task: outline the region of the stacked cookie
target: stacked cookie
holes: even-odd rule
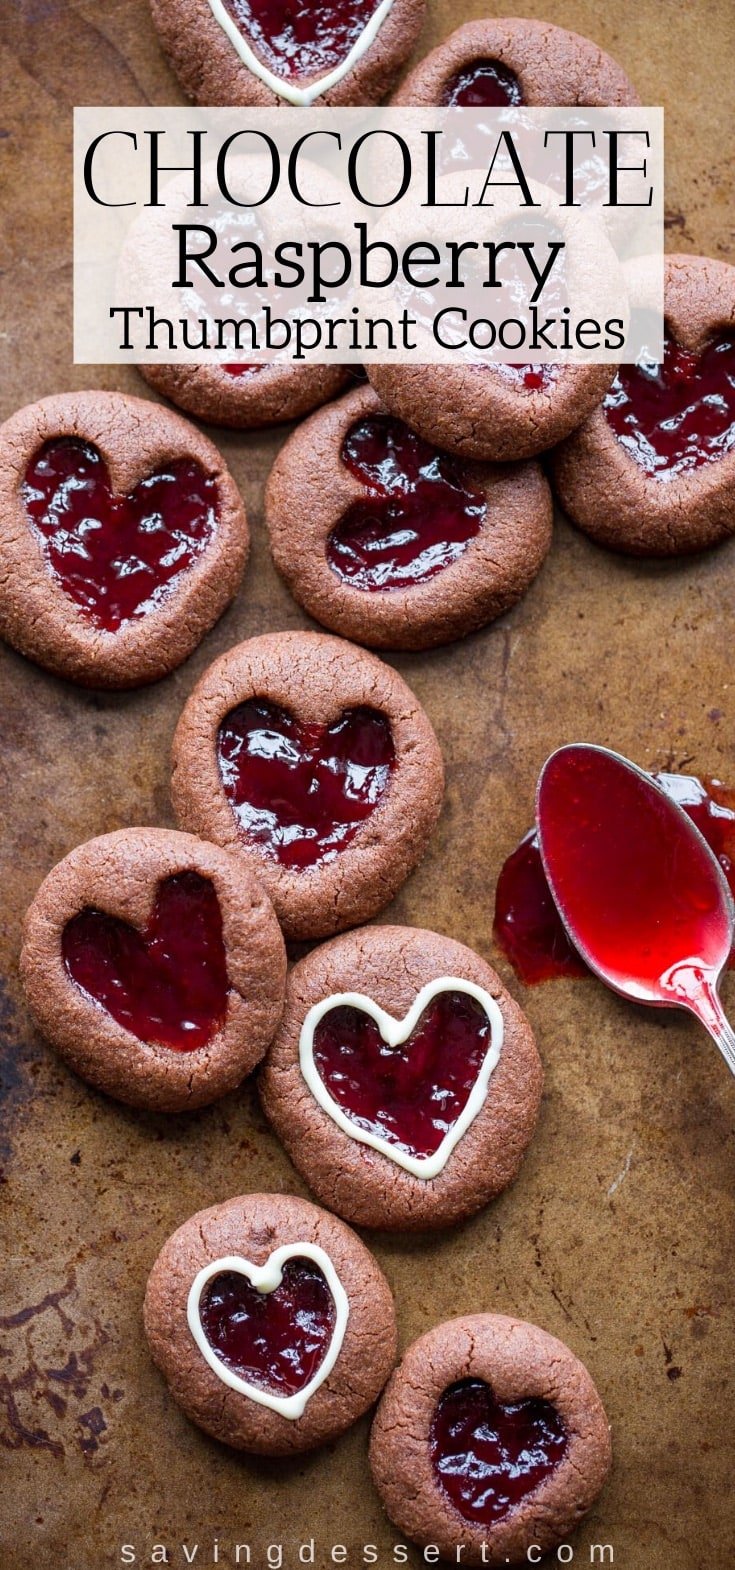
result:
[[[193,1216],[167,1241],[149,1277],[144,1323],[153,1355],[182,1409],[207,1432],[239,1448],[278,1456],[334,1440],[383,1394],[371,1437],[372,1473],[390,1516],[409,1536],[467,1564],[504,1564],[559,1543],[597,1496],[611,1462],[608,1423],[589,1374],[566,1347],[523,1321],[481,1314],[434,1328],[396,1364],[396,1312],[385,1276],[350,1226],[423,1230],[453,1225],[489,1203],[516,1178],[538,1119],[543,1072],[529,1022],[485,960],[460,943],[427,930],[364,924],[384,910],[424,855],[443,804],[443,761],[430,720],[407,685],[369,649],[426,649],[474,631],[506,612],[528,591],[551,545],[551,494],[538,455],[549,451],[552,480],[573,520],[602,544],[647,555],[696,550],[731,534],[735,483],[735,269],[697,257],[668,259],[665,362],[641,367],[371,367],[370,380],[329,405],[347,378],[320,368],[231,366],[146,369],[148,382],[196,417],[243,429],[311,414],[285,442],[266,489],[266,516],[274,561],[295,599],[332,634],[272,633],[234,647],[206,671],[184,707],[174,740],[171,790],[178,830],[129,828],[80,845],[49,873],[28,913],[21,964],[29,1006],[45,1036],[88,1083],[130,1105],[174,1112],[200,1107],[238,1086],[257,1066],[264,1113],[322,1207],[285,1195],[245,1195]],[[215,446],[178,414],[112,393],[54,396],[15,415],[0,430],[0,633],[48,670],[89,686],[127,687],[159,679],[187,657],[237,592],[248,557],[248,526],[240,496]],[[272,0],[153,0],[155,21],[185,89],[202,103],[373,102],[389,91],[419,32],[424,0],[325,0],[316,30],[305,7],[274,39]],[[623,71],[588,41],[545,23],[492,20],[464,26],[408,76],[394,101],[409,104],[635,104]],[[285,940],[318,944],[287,969]]]

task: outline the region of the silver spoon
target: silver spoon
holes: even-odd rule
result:
[[[539,777],[536,800],[536,821],[543,867],[559,914],[571,940],[590,969],[611,989],[638,1003],[687,1009],[704,1025],[735,1075],[735,1034],[724,1013],[718,989],[734,943],[735,905],[721,865],[688,814],[643,770],[610,749],[577,742],[559,749],[548,758]]]

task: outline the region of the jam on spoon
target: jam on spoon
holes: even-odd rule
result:
[[[733,945],[734,904],[722,867],[688,815],[650,776],[607,748],[575,743],[553,753],[544,766],[538,783],[536,819],[544,870],[558,911],[574,944],[590,968],[610,987],[636,1002],[688,1009],[705,1025],[735,1074],[735,1036],[724,1014],[717,988]]]
[[[562,976],[575,977],[589,976],[589,970],[571,942],[556,907],[544,873],[536,829],[528,832],[502,866],[497,885],[494,924],[494,939],[510,961],[519,979],[528,985]],[[658,771],[652,777],[689,815],[718,859],[735,897],[735,792],[716,780],[703,781],[694,776]],[[729,959],[730,968],[735,962],[734,950]]]

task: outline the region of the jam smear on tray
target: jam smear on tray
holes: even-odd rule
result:
[[[219,902],[211,881],[192,870],[166,879],[159,885],[151,917],[142,932],[119,918],[89,907],[67,922],[61,938],[64,966],[74,982],[122,1026],[143,1041],[158,1044],[179,1052],[190,1052],[206,1044],[224,1023],[227,1008],[228,982]]]
[[[494,931],[495,941],[510,961],[517,975],[527,985],[561,976],[586,977],[590,972],[568,937],[555,905],[544,873],[536,832],[531,830],[504,864],[497,885]],[[703,781],[693,776],[659,772],[652,776],[689,815],[717,857],[735,897],[735,792],[714,779]]]
[[[287,711],[264,699],[254,698],[239,705],[224,718],[218,735],[218,761],[224,788],[242,835],[272,860],[292,869],[304,869],[333,859],[353,838],[384,797],[396,761],[390,724],[386,716],[366,706],[350,707],[331,725],[301,722]]]
[[[284,1263],[281,1284],[271,1292],[261,1294],[241,1272],[227,1271],[212,1278],[202,1293],[199,1308],[202,1327],[210,1345],[229,1370],[256,1387],[286,1397],[304,1389],[315,1376],[329,1349],[336,1322],[336,1307],[322,1270],[311,1260],[295,1256]]]
[[[380,414],[359,420],[345,436],[341,459],[352,475],[364,483],[368,495],[353,504],[328,537],[326,558],[336,574],[356,589],[376,591],[407,587],[429,580],[460,557],[482,526],[488,510],[485,495],[465,480],[460,464],[409,430],[403,423]]]
[[[378,7],[379,0],[226,0],[227,8],[238,26],[247,36],[257,56],[277,76],[284,79],[324,75],[342,63],[360,38]]]
[[[452,77],[445,88],[444,105],[473,108],[518,106],[523,103],[522,89],[516,75],[499,61],[478,59],[465,66]]]
[[[698,354],[682,348],[671,336],[665,338],[663,363],[649,360],[636,365],[622,365],[603,405],[610,426],[626,451],[647,473],[663,479],[682,475],[735,451],[735,338],[718,336]]]
[[[566,1453],[569,1438],[559,1414],[549,1402],[535,1398],[509,1403],[498,1402],[486,1382],[469,1377],[448,1387],[439,1400],[431,1423],[430,1444],[432,1467],[438,1485],[465,1521],[488,1527],[508,1516],[529,1494],[550,1477]]]
[[[193,460],[180,459],[169,463],[164,471],[142,479],[128,495],[113,493],[105,460],[91,443],[64,438],[47,442],[28,465],[21,495],[48,570],[87,618],[100,630],[116,632],[123,624],[160,607],[184,572],[191,567],[213,538],[217,520],[217,485]]]
[[[393,1048],[382,1039],[377,1023],[367,1013],[351,1005],[339,1005],[324,1015],[314,1031],[313,1056],[321,1079],[335,1101],[358,1127],[419,1158],[433,1155],[465,1107],[491,1042],[491,1025],[480,1003],[464,993],[442,992],[431,1001],[405,1043]]]

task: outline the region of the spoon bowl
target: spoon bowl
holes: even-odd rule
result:
[[[735,905],[721,865],[687,813],[644,771],[612,750],[583,742],[561,747],[548,758],[538,778],[536,820],[542,862],[552,895],[569,937],[590,969],[611,989],[640,1004],[688,1009],[706,1026],[735,1074],[735,1037],[722,1009],[717,986],[731,953],[735,931]]]

